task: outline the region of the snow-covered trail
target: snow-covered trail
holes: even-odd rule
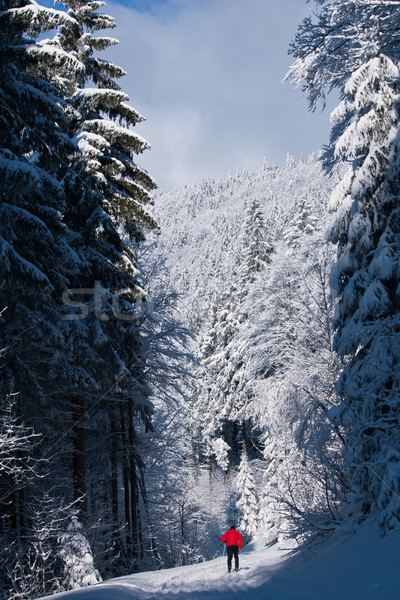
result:
[[[261,540],[250,544],[240,552],[240,572],[227,573],[227,560],[225,556],[206,562],[164,570],[140,573],[115,579],[90,587],[54,595],[53,599],[88,600],[113,600],[117,598],[121,600],[148,600],[158,598],[165,600],[176,600],[178,595],[186,600],[212,600],[216,597],[220,600],[230,600],[239,594],[242,598],[244,592],[248,600],[258,600],[260,596],[258,589],[261,584],[267,580],[281,567],[286,552],[278,548],[266,549]]]
[[[140,573],[107,581],[101,584],[51,596],[56,600],[245,600],[400,600],[400,530],[381,540],[375,527],[363,526],[358,533],[346,539],[337,539],[327,544],[315,555],[292,555],[289,550],[274,546],[266,549],[261,539],[250,544],[240,553],[240,571],[227,574],[226,557],[221,557],[209,562],[160,571]]]

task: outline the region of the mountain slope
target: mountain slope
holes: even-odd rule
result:
[[[238,280],[238,269],[242,261],[244,224],[247,210],[252,201],[257,201],[264,215],[265,222],[274,240],[280,239],[284,230],[288,227],[301,202],[308,202],[319,207],[320,220],[326,212],[326,204],[335,180],[324,175],[319,158],[312,156],[297,163],[289,156],[286,165],[280,169],[276,164],[264,163],[259,170],[242,172],[217,181],[205,180],[200,184],[163,192],[155,199],[154,216],[161,226],[161,235],[157,237],[156,252],[166,257],[171,279],[174,283],[174,289],[181,294],[179,308],[183,322],[196,334],[205,326],[213,301]]]
[[[346,538],[337,537],[320,547],[316,555],[310,552],[304,555],[289,549],[282,549],[277,545],[267,548],[260,538],[250,544],[240,553],[240,572],[230,574],[226,573],[226,558],[222,556],[212,561],[171,569],[141,573],[108,581],[97,585],[51,596],[55,600],[144,600],[148,599],[181,600],[238,600],[244,597],[248,600],[257,600],[263,598],[270,600],[398,600],[400,593],[400,579],[398,567],[400,544],[400,531],[396,531],[383,539],[379,537],[377,526],[364,525],[354,534]]]

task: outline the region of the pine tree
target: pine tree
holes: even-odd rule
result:
[[[235,397],[234,392],[236,385],[238,362],[236,358],[235,337],[239,330],[239,324],[237,312],[238,300],[236,292],[232,289],[227,301],[223,299],[216,312],[214,324],[206,336],[200,350],[203,356],[201,369],[202,385],[200,393],[196,398],[193,409],[193,419],[200,431],[201,439],[205,447],[205,451],[211,465],[211,457],[215,455],[215,442],[222,434],[226,439],[227,443],[237,454],[237,437],[240,426],[241,419],[238,415],[239,406],[244,407],[239,394]]]
[[[154,180],[136,164],[136,155],[149,148],[148,143],[132,129],[144,119],[128,102],[128,98],[115,81],[126,74],[119,66],[97,57],[97,53],[117,43],[115,39],[99,34],[103,29],[116,27],[113,18],[99,11],[100,4],[83,0],[71,0],[64,3],[69,9],[68,14],[78,22],[78,28],[62,26],[54,42],[63,49],[75,55],[83,66],[73,86],[68,81],[64,91],[73,110],[71,128],[79,153],[64,181],[70,205],[64,219],[75,233],[74,244],[82,263],[73,276],[67,303],[72,309],[67,313],[65,327],[73,368],[81,370],[82,376],[73,378],[70,384],[76,398],[71,413],[74,448],[74,499],[96,498],[100,488],[108,500],[106,504],[92,501],[93,519],[104,510],[108,513],[109,528],[103,531],[105,546],[109,536],[117,537],[116,546],[124,560],[131,561],[130,569],[135,569],[144,551],[139,510],[140,484],[143,491],[143,461],[139,447],[139,432],[143,426],[150,430],[153,410],[149,397],[151,390],[144,374],[151,371],[146,358],[154,359],[149,354],[147,334],[141,328],[148,312],[145,293],[140,284],[136,257],[138,244],[144,240],[144,231],[157,228],[145,207],[152,202],[151,192],[156,186]],[[76,302],[86,289],[92,292],[82,320],[76,313]],[[87,388],[98,398],[92,410],[86,400]],[[86,424],[89,418],[96,425],[89,436]],[[86,502],[80,500],[83,520],[86,512]],[[96,451],[88,452],[89,444]],[[98,452],[102,458],[100,470]],[[115,531],[124,532],[115,536]]]
[[[212,449],[216,459],[216,461],[220,468],[225,472],[228,470],[229,460],[228,456],[230,448],[228,444],[225,441],[223,437],[215,439],[212,445]]]
[[[384,55],[373,59],[358,69],[350,79],[345,89],[347,96],[334,115],[343,132],[335,143],[335,152],[338,157],[356,156],[356,167],[333,197],[333,203],[337,210],[337,217],[331,231],[332,238],[338,242],[338,259],[334,271],[333,284],[339,300],[335,321],[337,350],[351,360],[341,376],[340,389],[345,398],[346,410],[342,417],[345,423],[354,412],[361,420],[350,426],[352,440],[349,460],[360,465],[354,471],[354,482],[365,498],[377,497],[377,505],[382,510],[381,523],[384,529],[396,527],[400,516],[400,506],[394,501],[400,491],[400,431],[396,417],[399,407],[395,390],[399,387],[398,367],[400,356],[396,350],[398,346],[399,324],[397,316],[399,301],[397,290],[400,282],[397,273],[399,247],[398,172],[399,148],[395,140],[399,130],[398,109],[398,65]],[[369,469],[367,465],[376,460],[385,464],[385,468]],[[357,116],[357,136],[354,135],[354,112]],[[352,211],[346,206],[350,197],[352,202]],[[353,123],[348,122],[351,113]]]
[[[111,476],[104,483],[112,500],[115,526],[118,522],[117,478],[121,466],[115,456],[119,442],[123,448],[120,460],[130,465],[130,515],[127,520],[133,539],[137,533],[135,501],[138,493],[135,463],[139,460],[134,446],[136,442],[135,421],[145,421],[149,427],[152,410],[143,376],[145,360],[140,350],[139,320],[145,295],[138,283],[138,272],[133,244],[143,239],[142,227],[155,228],[155,223],[143,207],[151,201],[150,191],[155,188],[155,181],[134,162],[134,156],[149,147],[145,140],[132,131],[132,127],[144,119],[127,103],[128,97],[114,81],[125,74],[121,68],[97,57],[95,53],[117,43],[115,39],[93,34],[107,28],[115,28],[114,18],[100,12],[100,3],[73,0],[65,3],[68,19],[62,23],[55,38],[42,41],[42,47],[74,57],[78,67],[73,78],[68,71],[45,70],[45,74],[66,100],[63,108],[69,123],[69,133],[75,143],[75,156],[64,175],[63,186],[68,201],[64,213],[64,221],[70,230],[71,253],[66,259],[70,284],[64,288],[62,297],[64,306],[63,325],[67,363],[60,375],[64,386],[66,408],[72,436],[73,480],[73,498],[80,504],[84,520],[90,486],[87,473],[93,472],[93,484],[98,481],[95,455],[88,455],[87,423],[90,418],[102,424],[93,434],[93,445],[100,436],[106,436],[111,442],[105,450],[104,460],[111,467]],[[94,399],[87,404],[87,393]]]
[[[2,273],[6,281],[0,292],[1,308],[6,307],[3,318],[10,347],[2,373],[4,388],[21,390],[21,413],[38,433],[43,433],[42,456],[57,456],[46,464],[46,476],[38,480],[45,490],[51,479],[57,494],[79,504],[82,518],[96,521],[102,510],[110,516],[107,537],[127,523],[124,552],[135,556],[139,547],[138,472],[141,463],[136,428],[151,427],[152,406],[148,398],[150,391],[144,375],[146,361],[139,332],[145,295],[139,284],[134,244],[143,238],[142,229],[156,226],[144,207],[156,183],[134,161],[134,156],[149,145],[129,128],[143,118],[127,104],[127,97],[112,78],[123,76],[123,70],[93,55],[115,42],[107,37],[97,38],[91,34],[115,23],[111,17],[99,13],[99,2],[71,2],[68,13],[42,7],[30,1],[14,3],[10,1],[2,4],[0,16],[1,72],[2,77],[1,98],[4,109],[0,168]],[[28,527],[22,503],[15,505],[20,525]],[[58,34],[53,39],[44,39],[43,32],[58,26]],[[120,480],[124,485],[124,506],[119,499]],[[41,35],[41,40],[35,43],[29,37]],[[89,80],[99,88],[87,88]],[[86,512],[89,498],[91,513]]]
[[[296,211],[293,219],[289,226],[283,231],[283,239],[294,248],[300,246],[301,242],[301,238],[305,235],[311,235],[318,227],[318,220],[317,215],[313,214],[312,206],[308,198],[306,196],[299,199],[296,203],[295,211]]]
[[[78,520],[77,516],[73,515],[67,528],[67,532],[60,536],[59,541],[61,547],[59,553],[63,561],[64,567],[64,575],[63,588],[69,590],[92,585],[102,581],[100,575],[93,565],[93,557],[90,545],[83,532],[83,526]]]
[[[9,330],[10,349],[7,353],[6,359],[18,390],[41,397],[38,375],[45,373],[50,381],[54,375],[53,369],[48,366],[48,347],[63,346],[59,320],[60,310],[56,305],[65,285],[64,260],[70,250],[67,231],[61,219],[61,213],[66,208],[60,183],[58,179],[61,158],[74,149],[66,134],[68,126],[62,107],[63,101],[53,86],[36,75],[42,61],[51,60],[50,53],[41,52],[37,55],[34,41],[29,37],[56,25],[68,17],[63,13],[45,9],[27,1],[15,7],[13,2],[6,2],[0,18],[1,36],[1,83],[2,123],[0,177],[1,203],[1,265],[3,281],[0,298],[1,308],[6,310],[3,317]],[[52,357],[55,369],[60,356],[56,355]]]
[[[154,180],[134,162],[134,157],[150,147],[146,141],[132,129],[145,118],[126,102],[130,100],[115,81],[126,74],[120,67],[96,56],[95,52],[104,50],[113,45],[118,44],[118,40],[105,36],[99,36],[96,32],[116,26],[113,18],[100,12],[98,3],[84,0],[67,0],[63,3],[69,8],[68,14],[78,22],[80,28],[61,26],[56,40],[60,47],[77,56],[84,68],[80,72],[75,86],[65,85],[71,104],[76,110],[73,126],[76,142],[83,156],[83,170],[92,176],[103,208],[113,221],[124,229],[128,238],[141,240],[141,226],[151,229],[156,228],[156,223],[146,211],[144,206],[152,202],[151,191],[157,188]],[[133,274],[135,270],[132,252],[125,245],[121,267]],[[97,87],[89,87],[88,82],[93,82]]]
[[[367,513],[377,506],[383,531],[398,526],[400,511],[399,498],[400,464],[399,460],[400,434],[398,420],[399,356],[398,285],[399,228],[398,189],[399,155],[398,137],[399,125],[399,33],[400,11],[398,2],[359,1],[339,1],[322,9],[315,23],[308,19],[300,28],[292,49],[297,59],[292,70],[295,79],[303,84],[313,106],[324,94],[326,89],[337,87],[344,98],[333,114],[334,124],[325,160],[328,169],[335,161],[348,160],[352,165],[332,196],[332,205],[336,213],[330,236],[338,246],[337,261],[333,271],[333,285],[338,301],[334,324],[336,331],[335,345],[340,355],[347,361],[339,382],[339,390],[343,397],[341,421],[347,432],[347,463],[351,472],[352,482],[360,503],[360,512]],[[339,34],[343,43],[337,45]]]
[[[56,88],[40,74],[54,64],[54,53],[34,40],[42,33],[64,22],[74,22],[66,13],[45,8],[29,0],[17,2],[5,0],[1,3],[0,22],[0,81],[1,124],[0,173],[0,226],[1,278],[0,303],[2,331],[7,348],[0,375],[2,393],[20,392],[13,409],[16,423],[34,434],[45,433],[40,450],[42,462],[36,464],[35,474],[45,467],[44,453],[61,437],[63,428],[59,418],[53,419],[52,411],[60,413],[62,400],[55,390],[59,389],[59,373],[65,366],[61,295],[68,282],[65,263],[71,252],[69,232],[61,217],[67,207],[60,179],[74,147],[68,136],[68,122],[64,110],[64,100]],[[41,485],[45,486],[45,479],[26,478],[23,466],[24,453],[17,450],[15,478],[2,497],[14,500],[7,508],[7,531],[3,538],[5,545],[10,537],[14,538],[20,557],[26,552],[30,524],[29,513],[42,496]],[[77,65],[65,52],[59,51],[57,59]],[[39,454],[36,446],[31,453]]]
[[[268,228],[265,223],[264,216],[258,199],[252,199],[247,209],[246,220],[244,224],[242,236],[241,235],[244,251],[244,263],[242,269],[242,274],[244,285],[248,286],[254,274],[264,269],[271,261],[271,255],[273,251],[273,247]]]
[[[251,381],[253,418],[259,429],[265,462],[264,506],[269,540],[276,539],[295,528],[296,534],[303,535],[307,516],[314,515],[310,521],[324,529],[329,518],[325,515],[333,507],[337,519],[337,507],[344,489],[335,463],[341,454],[342,443],[329,418],[329,411],[337,402],[333,387],[340,367],[332,347],[332,300],[329,288],[329,272],[332,266],[334,249],[326,245],[323,232],[317,226],[317,215],[322,223],[327,211],[326,202],[320,206],[318,195],[314,198],[306,196],[295,198],[286,223],[282,227],[283,232],[291,232],[275,242],[271,263],[266,270],[256,277],[242,308],[248,316],[248,324],[241,334],[247,349],[246,380]],[[329,492],[329,507],[324,498],[324,488]],[[300,515],[305,518],[300,525]]]
[[[258,531],[262,522],[260,502],[257,487],[252,470],[251,465],[248,459],[247,452],[243,449],[236,485],[239,496],[237,502],[237,506],[239,510],[240,518],[239,529],[250,539],[254,537]]]
[[[252,396],[245,374],[247,361],[247,349],[240,332],[247,327],[247,316],[242,307],[255,276],[267,267],[270,262],[273,249],[259,201],[254,198],[246,208],[246,218],[242,227],[240,255],[237,260],[239,266],[236,273],[237,284],[232,286],[228,294],[221,297],[218,303],[213,309],[213,322],[210,329],[207,333],[200,349],[203,368],[203,386],[194,408],[200,419],[203,439],[206,443],[209,456],[215,455],[215,440],[218,430],[224,434],[229,446],[233,448],[237,460],[238,458],[238,443],[250,435],[251,414],[249,408]]]

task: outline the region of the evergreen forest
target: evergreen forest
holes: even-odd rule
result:
[[[289,154],[283,166],[260,159],[260,167],[170,190],[158,190],[156,181],[140,164],[140,155],[151,147],[138,132],[143,119],[123,90],[124,70],[103,57],[119,41],[109,35],[118,25],[99,0],[64,0],[51,9],[33,0],[0,0],[0,563],[0,597],[6,600],[30,600],[137,572],[191,564],[212,559],[220,552],[221,531],[235,522],[247,543],[260,534],[267,544],[294,538],[301,548],[313,548],[337,531],[355,531],[363,522],[376,519],[383,537],[400,525],[400,0],[315,0],[316,11],[299,25],[289,50],[293,62],[286,79],[302,89],[313,111],[333,89],[338,95],[329,141],[319,153],[296,160]]]

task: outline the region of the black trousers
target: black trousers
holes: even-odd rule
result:
[[[227,558],[228,570],[231,570],[232,560],[233,555],[235,558],[235,569],[239,569],[239,559],[238,555],[239,551],[239,547],[236,545],[231,545],[227,546]]]

